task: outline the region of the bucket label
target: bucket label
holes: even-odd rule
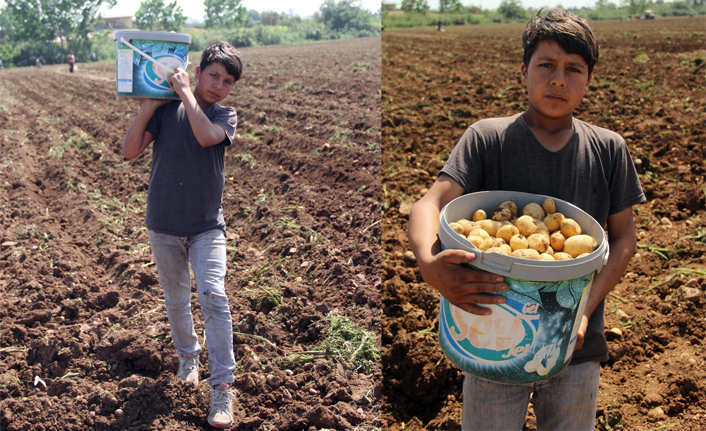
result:
[[[118,49],[117,56],[117,90],[120,92],[124,92],[131,93],[133,88],[133,72],[132,49]]]
[[[571,280],[555,282],[537,282],[505,278],[511,289],[503,294],[507,300],[505,304],[487,306],[492,310],[492,314],[483,316],[468,313],[453,305],[442,297],[440,311],[440,344],[447,357],[463,370],[482,378],[496,382],[518,384],[536,382],[550,378],[564,369],[573,353],[573,349],[593,277],[589,275]]]

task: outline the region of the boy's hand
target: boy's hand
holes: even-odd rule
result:
[[[472,262],[475,258],[475,254],[462,250],[444,250],[434,256],[427,262],[418,259],[418,263],[423,278],[426,282],[438,290],[449,302],[467,312],[478,315],[491,315],[491,310],[476,304],[498,304],[505,303],[506,299],[503,295],[490,294],[509,290],[509,285],[504,282],[504,277],[478,270],[473,270],[462,266],[462,264]]]
[[[176,68],[174,73],[167,76],[167,80],[171,88],[183,99],[186,91],[191,91],[189,78],[189,74],[184,70],[180,68]]]

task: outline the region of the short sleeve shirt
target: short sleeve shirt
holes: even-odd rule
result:
[[[441,173],[448,175],[464,188],[466,193],[497,190],[515,191],[552,196],[572,203],[591,215],[601,226],[605,226],[608,217],[645,200],[638,176],[625,141],[617,133],[574,119],[574,133],[564,147],[555,152],[549,151],[538,141],[520,115],[482,120],[468,128],[450,155]],[[603,301],[590,317],[583,348],[576,351],[572,359],[572,365],[592,360],[608,360],[608,346],[604,336]]]
[[[225,179],[224,159],[225,147],[230,145],[234,139],[237,120],[237,115],[235,109],[213,104],[205,109],[204,113],[212,123],[223,128],[226,135],[224,141],[216,145],[204,148],[198,142],[193,132],[185,109],[181,101],[177,100],[158,108],[145,129],[152,134],[155,139],[153,146],[152,165],[147,201],[146,222],[147,228],[159,233],[183,237],[196,235],[217,228],[225,231],[222,202]]]

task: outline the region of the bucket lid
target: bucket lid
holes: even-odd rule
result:
[[[522,280],[547,282],[570,280],[601,270],[608,258],[609,249],[606,233],[596,220],[587,213],[569,202],[548,196],[527,193],[506,191],[487,191],[463,195],[448,203],[440,213],[439,237],[444,248],[468,250],[477,256],[470,264],[475,267],[496,274]],[[547,198],[552,198],[555,202],[557,211],[578,222],[584,233],[594,237],[598,244],[595,250],[585,257],[561,261],[547,261],[524,259],[497,253],[485,253],[453,230],[448,224],[463,218],[469,218],[475,209],[492,210],[505,201],[513,201],[521,208],[530,203],[542,202]]]
[[[189,44],[191,43],[191,36],[188,34],[166,32],[154,31],[119,31],[114,34],[113,39],[118,42],[122,37],[129,41],[134,40],[162,41]]]

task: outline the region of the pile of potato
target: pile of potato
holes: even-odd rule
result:
[[[578,258],[589,254],[597,248],[597,242],[593,237],[583,234],[581,227],[576,221],[556,212],[555,202],[549,198],[540,205],[532,202],[524,207],[519,218],[517,205],[511,201],[502,202],[491,214],[489,220],[485,211],[481,209],[474,211],[471,221],[464,219],[449,223],[450,227],[482,251],[500,253],[519,258],[554,261]]]

